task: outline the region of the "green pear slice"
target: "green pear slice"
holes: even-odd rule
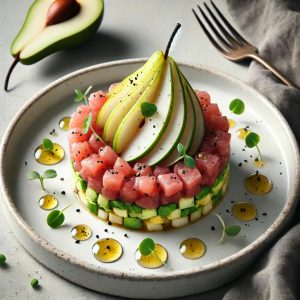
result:
[[[190,96],[189,92],[185,83],[185,79],[181,76],[179,69],[176,63],[173,60],[173,62],[176,66],[176,70],[178,77],[179,75],[181,87],[183,91],[183,96],[185,99],[187,107],[187,116],[184,131],[181,138],[179,142],[183,145],[187,152],[189,151],[191,147],[194,140],[195,135],[196,121],[196,116],[195,111],[194,104]],[[168,166],[172,165],[180,159],[181,159],[181,155],[177,152],[177,146],[173,151],[162,163],[163,165]]]
[[[141,81],[137,83],[134,90],[124,98],[124,100],[116,106],[110,114],[105,124],[102,137],[107,142],[113,142],[116,132],[120,124],[126,115],[134,105],[140,101],[144,97],[149,100],[152,94],[152,89],[151,84],[159,71],[160,71],[164,62],[164,59],[162,55],[159,55],[155,63],[151,69],[146,73]],[[150,86],[150,89],[147,88]],[[146,72],[146,70],[143,71]]]
[[[36,0],[29,10],[23,25],[20,31],[13,42],[11,48],[11,52],[13,56],[19,55],[21,62],[25,64],[31,64],[54,52],[63,48],[78,44],[90,37],[97,29],[102,19],[104,5],[102,0],[92,0],[78,1],[80,5],[80,10],[78,14],[71,18],[63,22],[53,25],[45,26],[48,10],[54,0]]]
[[[147,87],[137,103],[134,105],[122,120],[118,128],[114,137],[113,144],[113,148],[119,155],[123,151],[126,146],[134,139],[137,134],[139,130],[140,125],[141,125],[145,118],[142,113],[141,109],[141,105],[143,102],[147,102],[151,103],[155,101],[158,93],[164,71],[165,63],[163,64]]]
[[[187,114],[187,108],[186,99],[184,98],[183,89],[180,81],[180,77],[176,69],[176,65],[172,59],[168,58],[171,68],[171,79],[173,82],[174,88],[173,101],[174,103],[171,118],[162,136],[159,141],[146,156],[145,156],[140,160],[152,166],[164,161],[176,149],[177,145],[181,139],[186,124]],[[147,137],[149,139],[151,138],[148,134]]]
[[[122,153],[122,158],[129,162],[135,161],[141,158],[146,155],[157,145],[169,124],[172,115],[174,104],[174,85],[169,61],[166,61],[165,71],[163,76],[159,91],[155,101],[155,105],[157,106],[157,112],[152,116],[148,118],[145,118],[145,122],[143,126],[139,128],[133,139],[124,150]],[[135,128],[132,129],[135,131]]]
[[[109,117],[112,112],[118,105],[129,97],[131,97],[134,92],[140,84],[145,78],[149,76],[149,72],[153,69],[157,62],[163,60],[163,55],[162,51],[158,51],[153,54],[143,66],[128,76],[113,88],[108,95],[108,99],[103,106],[100,111],[97,118],[97,123],[100,128],[104,128],[105,125]]]

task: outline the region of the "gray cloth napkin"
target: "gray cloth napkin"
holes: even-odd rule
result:
[[[260,54],[277,67],[300,87],[300,0],[227,0],[231,14],[238,25],[241,33],[252,43],[258,47]],[[224,295],[224,299],[300,299],[300,218],[299,214],[300,206],[292,226],[262,258],[248,274],[234,283]],[[250,66],[248,75],[248,82],[274,103],[283,114],[293,130],[299,145],[300,141],[300,91],[284,85],[275,78],[272,73],[253,61]]]

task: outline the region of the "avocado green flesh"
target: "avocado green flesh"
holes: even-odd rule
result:
[[[124,217],[121,217],[124,227],[135,229],[146,227],[147,229],[146,222],[152,222],[152,219],[161,218],[163,225],[167,228],[172,226],[171,221],[185,217],[189,217],[190,222],[194,222],[193,214],[198,216],[197,219],[203,217],[201,216],[207,213],[202,213],[208,206],[210,210],[215,208],[221,201],[226,191],[228,185],[230,172],[229,164],[227,164],[223,171],[212,186],[202,187],[202,191],[194,197],[184,198],[180,199],[179,203],[172,203],[158,207],[157,209],[144,209],[135,204],[126,203],[121,200],[108,200],[102,195],[93,190],[86,192],[86,190],[79,190],[78,192],[79,198],[92,214],[97,215],[99,209],[104,209],[111,214],[114,214],[113,210],[117,208],[119,210],[124,213]],[[78,182],[82,180],[78,173],[73,172],[74,181]],[[97,201],[92,201],[87,198],[87,194],[93,195],[92,199],[95,199],[95,194],[98,195]],[[203,202],[209,195],[209,200],[204,203]],[[167,222],[163,223],[165,219]]]
[[[60,50],[64,48],[73,46],[81,43],[91,37],[90,36],[96,32],[102,20],[104,8],[103,0],[92,0],[78,1],[81,6],[79,13],[68,20],[57,24],[45,27],[45,23],[48,9],[53,1],[47,0],[37,0],[33,4],[28,13],[22,28],[13,42],[11,48],[12,55],[15,56],[19,54],[20,60],[23,64],[31,64],[38,61],[52,53]]]

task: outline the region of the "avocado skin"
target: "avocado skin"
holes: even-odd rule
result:
[[[49,55],[61,50],[68,48],[73,47],[82,43],[89,39],[92,35],[96,33],[102,21],[104,13],[104,5],[103,0],[99,0],[103,3],[103,8],[100,16],[89,26],[85,28],[81,31],[69,36],[50,45],[46,48],[32,56],[24,59],[20,58],[20,62],[25,65],[33,64],[41,60]],[[21,32],[23,27],[30,15],[30,9],[29,12],[22,27],[20,31]],[[20,54],[13,54],[11,50],[11,54],[15,57]],[[19,34],[18,34],[15,39],[16,40]]]

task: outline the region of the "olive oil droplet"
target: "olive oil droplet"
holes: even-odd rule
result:
[[[245,140],[247,136],[251,131],[246,128],[242,128],[238,129],[236,133],[237,133],[237,135],[240,139]]]
[[[45,195],[40,198],[38,203],[39,203],[40,208],[44,209],[45,210],[51,210],[57,207],[58,205],[58,201],[53,195],[49,194]]]
[[[232,119],[228,119],[229,126],[230,128],[234,128],[236,126],[236,122]]]
[[[232,206],[232,213],[234,217],[240,221],[245,221],[243,222],[252,221],[257,215],[257,210],[255,206],[251,203],[247,202],[239,202]]]
[[[71,233],[72,237],[76,240],[84,241],[88,239],[92,236],[92,232],[91,228],[87,225],[83,224],[79,224],[79,225],[74,226],[71,231]]]
[[[258,168],[263,168],[265,163],[264,160],[256,158],[253,163],[255,167],[256,166]]]
[[[53,150],[51,151],[44,149],[44,147],[42,144],[37,147],[34,153],[35,158],[38,163],[45,165],[53,165],[59,163],[64,157],[64,149],[59,144],[55,143],[53,145]]]
[[[245,179],[244,184],[245,187],[247,191],[255,195],[263,195],[269,193],[272,189],[272,181],[266,176],[260,173],[257,172],[250,175]]]
[[[188,259],[192,259],[191,260],[200,258],[204,255],[206,251],[206,247],[203,241],[197,238],[191,238],[184,240],[180,245],[179,249],[182,256]]]
[[[71,118],[67,116],[68,117],[62,117],[64,118],[60,119],[59,123],[59,127],[61,130],[68,131],[69,129],[69,125]]]
[[[102,262],[107,263],[113,262],[117,260],[121,257],[123,251],[122,247],[120,243],[114,239],[108,238],[104,239],[100,239],[93,245],[92,249],[94,257],[98,260]]]
[[[146,256],[142,255],[138,249],[137,250],[135,254],[135,258],[139,265],[145,268],[152,269],[158,268],[164,265],[167,260],[168,256],[167,250],[161,245],[159,244],[155,244],[155,247],[152,254]]]

